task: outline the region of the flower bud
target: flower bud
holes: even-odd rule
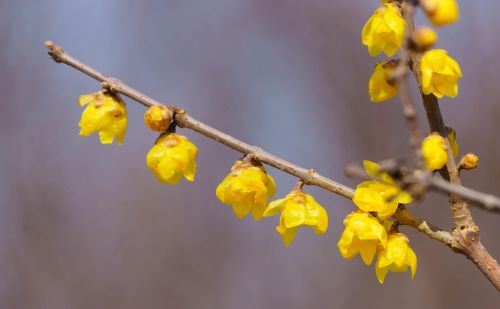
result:
[[[447,25],[455,22],[459,17],[459,9],[458,5],[455,0],[421,0],[420,4],[430,20],[434,25],[441,26]]]
[[[154,131],[161,132],[165,132],[168,128],[171,122],[173,117],[173,113],[170,108],[162,105],[156,105],[149,107],[144,116],[144,122],[148,128]]]
[[[438,38],[437,34],[436,33],[432,28],[424,26],[422,26],[415,30],[415,31],[412,35],[412,42],[417,50],[420,51],[424,51],[432,47],[436,42]]]
[[[475,169],[478,165],[478,163],[479,157],[472,153],[468,153],[462,157],[460,162],[459,165],[459,169],[464,169],[468,170]]]

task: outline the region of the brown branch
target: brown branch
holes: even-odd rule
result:
[[[269,153],[258,147],[247,144],[204,123],[188,115],[184,110],[177,108],[172,108],[176,110],[175,119],[176,124],[181,127],[190,129],[244,154],[252,154],[255,159],[301,179],[305,184],[318,186],[322,188],[344,197],[350,199],[354,196],[354,191],[350,188],[321,175],[314,170],[301,167]],[[128,86],[120,80],[110,77],[90,67],[66,53],[61,47],[48,40],[45,44],[49,51],[49,55],[58,63],[64,63],[99,81],[105,87],[114,92],[122,94],[147,107],[155,105],[162,105],[161,103],[134,89]]]
[[[414,228],[431,238],[439,241],[445,245],[453,249],[453,237],[451,233],[443,230],[429,223],[422,219],[416,217],[409,213],[408,210],[401,206],[400,206],[397,212],[392,216],[397,220],[400,225],[406,225]]]
[[[481,271],[494,286],[500,292],[500,267],[496,260],[492,257],[482,244],[479,237],[479,228],[475,223],[469,210],[467,202],[458,195],[457,193],[449,193],[450,201],[450,207],[455,224],[455,228],[452,232],[453,238],[453,246],[464,253]],[[425,95],[421,90],[422,78],[420,68],[421,55],[417,53],[413,53],[411,57],[412,70],[420,88],[424,106],[431,131],[439,133],[442,137],[446,139],[448,146],[448,161],[446,165],[446,169],[439,172],[452,184],[458,186],[462,185],[458,168],[453,156],[448,138],[448,134],[440,109],[437,98],[433,95]],[[409,26],[409,33],[406,35],[410,36],[414,29],[413,14],[403,14]],[[412,6],[409,1],[404,1],[405,6]]]
[[[301,179],[305,184],[318,186],[322,188],[349,199],[352,199],[354,195],[354,190],[348,187],[323,176],[311,169],[310,170],[303,168],[271,154],[257,147],[245,143],[197,120],[190,116],[181,109],[172,107],[176,112],[175,121],[181,127],[188,128],[244,154],[252,154],[254,158],[260,161]],[[58,63],[64,63],[101,82],[103,86],[114,92],[122,94],[132,99],[145,106],[162,105],[161,103],[128,86],[119,80],[108,76],[88,66],[64,52],[61,48],[48,40],[45,44],[49,50],[49,54],[54,61]],[[451,233],[439,229],[429,224],[423,220],[412,215],[405,209],[402,208],[394,215],[395,219],[399,221],[401,225],[406,225],[414,228],[433,239],[437,240],[448,246],[453,247],[451,240]]]
[[[492,195],[486,194],[476,190],[464,187],[460,185],[456,185],[436,176],[429,178],[428,183],[429,187],[445,193],[451,193],[456,195],[470,202],[474,203],[474,205],[480,208],[480,209],[500,214],[500,198]]]

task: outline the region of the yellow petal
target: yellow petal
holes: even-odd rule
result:
[[[247,203],[243,203],[239,204],[234,204],[232,208],[236,216],[240,219],[244,218],[250,212],[251,208],[251,204]]]
[[[282,210],[284,206],[284,202],[287,200],[283,198],[284,199],[279,199],[274,201],[269,204],[264,212],[264,216],[266,217],[273,216],[277,214]]]
[[[288,229],[301,225],[305,222],[306,218],[306,211],[304,205],[299,204],[292,201],[287,201],[286,205],[283,211],[282,215],[284,219],[285,225]]]
[[[282,237],[282,240],[285,246],[287,247],[292,243],[295,238],[297,230],[297,228],[287,228],[285,231],[281,232],[280,233]]]

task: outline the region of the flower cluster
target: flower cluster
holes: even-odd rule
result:
[[[346,217],[344,221],[345,228],[337,245],[343,258],[350,260],[359,254],[366,265],[371,265],[375,256],[378,256],[375,271],[379,282],[383,283],[388,271],[398,272],[406,271],[409,265],[412,270],[412,278],[415,274],[417,261],[415,254],[408,244],[408,239],[401,233],[397,231],[397,226],[388,220],[397,210],[399,204],[407,204],[412,202],[412,196],[406,191],[401,189],[390,175],[381,169],[379,164],[369,161],[364,161],[364,169],[372,179],[359,184],[356,188],[353,200],[358,209]],[[399,240],[404,238],[406,241],[403,246]]]
[[[417,52],[424,52],[420,62],[421,88],[423,93],[427,95],[433,94],[440,99],[444,96],[455,97],[458,93],[458,80],[463,76],[459,64],[442,49],[427,50],[437,41],[437,34],[430,27],[420,27],[408,39],[407,45]],[[362,32],[362,43],[367,46],[370,55],[376,56],[383,52],[389,57],[393,57],[405,43],[406,31],[406,22],[402,15],[402,8],[398,1],[386,0],[374,13],[364,26]],[[369,81],[369,88],[370,100],[375,103],[389,100],[398,94],[398,87],[391,78],[398,61],[390,60],[377,63]],[[422,0],[420,2],[423,10],[434,25],[441,26],[455,22],[459,18],[458,6],[455,0]]]

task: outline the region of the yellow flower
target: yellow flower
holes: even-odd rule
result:
[[[444,167],[448,161],[447,145],[446,141],[443,137],[436,133],[432,133],[424,139],[422,143],[421,151],[426,163],[426,168],[430,170],[438,170]]]
[[[387,3],[378,8],[364,26],[362,32],[362,43],[367,46],[370,55],[375,56],[383,52],[390,57],[394,55],[402,45],[405,36],[406,24],[404,19],[401,15],[399,7],[394,3]]]
[[[357,212],[353,212],[346,217],[344,221],[345,229],[337,245],[338,245],[341,254],[344,259],[351,259],[358,254],[360,254],[363,261],[366,265],[370,265],[377,251],[377,247],[385,248],[387,244],[387,233],[385,228],[380,222],[368,213]]]
[[[379,62],[375,67],[372,75],[369,82],[369,88],[370,100],[373,102],[380,102],[385,101],[397,95],[399,88],[397,84],[388,82],[389,76],[394,69],[398,64],[394,61],[389,61],[385,62]]]
[[[412,278],[414,277],[417,269],[417,258],[415,253],[411,247],[410,247],[408,238],[403,233],[396,233],[388,235],[387,247],[386,249],[378,253],[378,257],[375,269],[376,275],[380,283],[383,283],[388,272],[406,272],[410,266],[411,270]]]
[[[148,128],[154,131],[161,132],[165,132],[168,128],[173,117],[173,113],[168,107],[159,105],[155,105],[148,108],[144,115],[144,122]]]
[[[116,136],[118,144],[122,144],[127,128],[127,115],[125,107],[125,103],[116,96],[106,92],[101,91],[91,94],[81,95],[78,100],[80,106],[88,105],[82,114],[79,124],[81,136],[88,136],[98,131],[98,133],[102,144],[112,144]]]
[[[420,2],[424,10],[428,16],[432,23],[438,26],[442,26],[453,23],[459,18],[459,8],[456,0],[421,0]]]
[[[376,212],[379,218],[385,219],[393,215],[396,211],[399,204],[407,204],[412,202],[412,197],[408,192],[401,189],[387,172],[380,172],[380,166],[376,163],[364,160],[363,164],[366,171],[373,180],[360,183],[356,188],[353,199],[353,201],[363,212]]]
[[[318,235],[324,234],[328,228],[328,215],[325,209],[310,195],[305,193],[300,190],[294,190],[284,198],[271,202],[265,211],[264,216],[271,216],[275,215],[281,211],[280,221],[279,225],[276,229],[278,233],[282,236],[282,240],[285,246],[289,246],[293,241],[299,226],[308,226],[313,228],[314,232]]]
[[[241,219],[251,212],[254,219],[258,221],[262,218],[264,211],[268,204],[268,198],[274,196],[276,188],[275,183],[272,177],[266,173],[265,168],[261,165],[257,166],[253,164],[240,161],[236,161],[227,177],[220,183],[216,190],[216,197],[224,204],[231,205],[236,216]]]
[[[455,97],[458,93],[458,86],[457,82],[462,76],[461,70],[459,64],[454,59],[449,56],[445,50],[439,49],[434,49],[425,53],[421,60],[422,84],[422,92],[427,95],[433,93],[436,97],[441,98],[445,95],[451,97]]]
[[[161,183],[176,184],[179,182],[182,176],[189,181],[194,181],[197,166],[195,161],[198,151],[197,147],[193,144],[184,136],[174,133],[166,133],[161,135],[147,155],[146,160],[147,165],[154,175]]]

